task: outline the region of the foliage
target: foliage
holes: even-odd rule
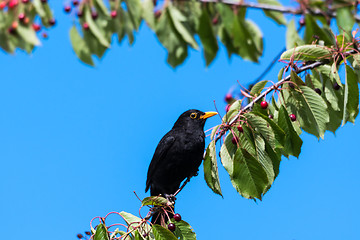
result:
[[[21,0],[10,0],[8,1],[0,1],[0,47],[5,51],[9,53],[14,53],[15,49],[19,48],[26,51],[27,53],[31,53],[35,46],[40,46],[40,41],[35,32],[40,32],[42,27],[48,28],[55,25],[56,21],[53,17],[50,7],[47,1],[35,0],[31,1]],[[45,32],[43,32],[43,38],[47,36]]]
[[[359,40],[353,25],[360,19],[357,15],[357,1],[347,0],[321,1],[322,0],[299,1],[298,8],[288,8],[283,6],[276,0],[258,0],[257,4],[229,0],[225,1],[193,0],[184,1],[128,0],[114,0],[107,2],[100,0],[83,0],[74,5],[76,9],[76,15],[73,26],[70,30],[70,39],[76,55],[86,64],[93,65],[93,56],[101,58],[109,47],[115,33],[120,43],[126,36],[130,44],[134,43],[136,33],[144,21],[153,30],[160,42],[168,50],[167,62],[173,67],[182,64],[188,56],[189,47],[197,50],[202,48],[206,65],[210,65],[217,55],[221,43],[225,46],[229,58],[234,54],[245,60],[257,62],[263,53],[263,35],[256,23],[247,18],[248,8],[261,8],[267,16],[278,24],[286,26],[286,49],[279,59],[287,65],[279,71],[279,82],[262,81],[255,84],[249,89],[241,90],[244,99],[228,98],[228,110],[221,124],[213,128],[211,139],[204,156],[204,171],[206,183],[217,194],[222,195],[218,170],[217,149],[218,147],[221,163],[229,175],[232,185],[244,198],[262,200],[264,195],[271,187],[279,173],[279,168],[283,157],[300,157],[302,142],[300,136],[303,130],[319,139],[324,138],[326,130],[335,133],[338,128],[349,122],[354,123],[359,111],[359,95],[360,65]],[[55,24],[52,12],[46,0],[7,0],[0,2],[0,47],[7,52],[12,53],[18,48],[29,53],[41,43],[36,33],[43,27],[47,28]],[[174,204],[159,196],[144,198],[141,207],[150,207],[149,213],[143,218],[124,212],[112,212],[124,220],[125,224],[106,225],[106,218],[97,217],[99,224],[91,229],[91,237],[95,240],[126,239],[197,239],[188,222],[168,219],[168,223],[172,226],[149,225],[148,220],[157,211],[167,211],[169,205]],[[283,13],[303,15],[297,29],[294,19],[287,21]],[[336,20],[338,35],[331,27],[331,20]],[[118,229],[113,227],[123,227],[124,231]]]
[[[210,167],[205,163],[210,162],[215,166],[216,162],[216,141],[223,139],[220,154],[221,162],[228,173],[234,187],[243,197],[251,199],[262,199],[263,195],[268,191],[279,172],[279,167],[282,155],[288,158],[291,155],[299,158],[302,142],[299,136],[303,131],[323,139],[325,131],[335,132],[339,127],[347,122],[354,122],[359,110],[359,95],[358,80],[360,79],[359,64],[356,60],[359,56],[357,48],[359,41],[352,36],[348,38],[343,34],[329,39],[337,45],[327,46],[305,45],[288,50],[282,54],[281,58],[288,61],[287,69],[291,68],[291,74],[277,83],[264,89],[263,93],[259,93],[259,88],[265,86],[266,82],[260,82],[252,87],[248,95],[250,103],[237,111],[231,111],[231,106],[224,122],[215,128],[211,136],[212,140],[207,149],[204,166],[205,178],[210,188],[216,193],[221,194],[218,176],[217,167]],[[346,68],[344,76],[340,77],[337,70],[342,67]],[[260,105],[259,101],[268,101],[269,105],[263,109]],[[297,74],[305,72],[302,77]],[[274,90],[272,96],[267,95]],[[238,130],[237,126],[241,126],[241,131]],[[321,61],[312,61],[317,58]],[[339,80],[344,79],[343,83]]]
[[[156,224],[151,226],[148,223],[148,221],[154,211],[160,209],[164,210],[167,206],[172,205],[167,199],[157,196],[144,198],[142,201],[142,205],[140,209],[144,206],[151,206],[150,210],[145,218],[140,218],[129,213],[125,212],[112,212],[103,218],[99,217],[94,218],[90,223],[92,232],[89,234],[93,240],[113,240],[117,239],[128,240],[169,240],[173,239],[196,240],[196,235],[190,225],[186,222],[182,220],[169,219],[168,224],[173,223],[175,227],[172,232],[167,226],[161,226]],[[107,219],[110,215],[116,215],[122,218],[125,224],[118,223],[110,225],[106,225]],[[92,227],[92,223],[95,219],[99,220],[99,224],[94,228]],[[81,234],[78,234],[78,239],[88,239]],[[119,229],[121,226],[125,231]],[[113,231],[112,229],[116,227]]]

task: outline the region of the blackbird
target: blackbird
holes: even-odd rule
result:
[[[216,112],[204,112],[192,109],[181,114],[170,131],[161,139],[156,149],[148,169],[145,193],[150,189],[151,196],[157,196],[161,194],[166,197],[175,193],[179,188],[182,181],[197,174],[200,165],[202,161],[205,145],[205,135],[203,129],[207,118],[211,117],[217,114]],[[160,217],[155,213],[152,219],[152,223],[160,224],[160,220],[155,220]],[[171,217],[171,213],[167,214]]]

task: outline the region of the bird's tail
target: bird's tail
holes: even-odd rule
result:
[[[161,226],[166,227],[167,224],[172,217],[173,219],[174,213],[174,207],[170,207],[170,206],[168,207],[159,209],[159,211],[154,212],[153,217],[152,215],[151,223],[154,224],[163,225]]]

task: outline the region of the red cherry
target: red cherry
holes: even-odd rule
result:
[[[29,0],[22,0],[22,3],[26,4],[29,3]]]
[[[292,122],[293,120],[293,122],[296,121],[296,115],[294,114],[290,114],[289,116]]]
[[[315,88],[314,91],[320,95],[321,95],[322,91],[318,88]]]
[[[305,24],[305,20],[306,19],[302,18],[299,20],[299,24],[302,26],[306,25]]]
[[[23,22],[25,20],[25,16],[26,17],[24,13],[20,13],[18,16],[19,21]]]
[[[84,22],[82,26],[83,26],[84,30],[88,30],[89,28],[89,24],[86,22]]]
[[[11,7],[11,9],[18,5],[18,0],[10,0],[10,1],[8,5],[10,9]]]
[[[175,231],[175,229],[176,227],[174,223],[169,223],[168,225],[168,229],[171,231]]]
[[[46,39],[48,38],[48,34],[45,32],[43,32],[42,35],[43,38]]]
[[[268,103],[266,101],[262,101],[260,105],[261,105],[261,108],[266,109],[268,107]]]
[[[235,135],[232,139],[232,143],[235,145],[237,145],[238,141],[238,139]]]
[[[83,15],[83,11],[79,10],[78,12],[77,10],[77,15],[80,19]]]
[[[68,5],[64,7],[64,11],[67,13],[69,13],[71,11],[71,7],[72,6]]]
[[[271,114],[268,115],[269,119],[273,119],[273,115]]]
[[[178,213],[174,215],[174,220],[177,221],[181,221],[181,218],[182,220],[180,213],[179,215]]]
[[[48,21],[48,22],[50,26],[54,26],[56,24],[56,20],[53,18]]]
[[[95,21],[98,17],[98,13],[95,11],[94,10],[91,14],[92,17]]]
[[[226,102],[230,102],[233,98],[231,94],[229,92],[227,95],[226,93],[225,100]]]
[[[240,125],[238,125],[237,128],[240,133],[244,132],[243,131],[243,127]]]
[[[75,6],[79,5],[79,1],[77,0],[73,0],[72,2],[73,6]]]
[[[114,10],[110,12],[112,13],[110,14],[112,18],[116,18],[117,16],[117,12],[118,11]]]
[[[33,29],[37,32],[41,30],[41,26],[39,24],[33,23],[32,26]]]
[[[216,17],[212,19],[212,24],[215,25],[218,23],[218,18]]]
[[[78,235],[77,233],[77,237],[80,239],[84,238],[83,237],[83,235],[79,233]]]
[[[11,27],[8,28],[8,32],[11,34],[15,34],[16,32],[16,28],[15,28],[11,26]]]
[[[1,2],[0,3],[0,9],[4,9],[6,7],[6,3],[7,2],[3,1]]]

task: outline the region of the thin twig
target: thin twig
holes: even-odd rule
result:
[[[189,181],[190,181],[191,177],[188,177],[183,183],[179,189],[173,194],[174,197],[184,188]]]

